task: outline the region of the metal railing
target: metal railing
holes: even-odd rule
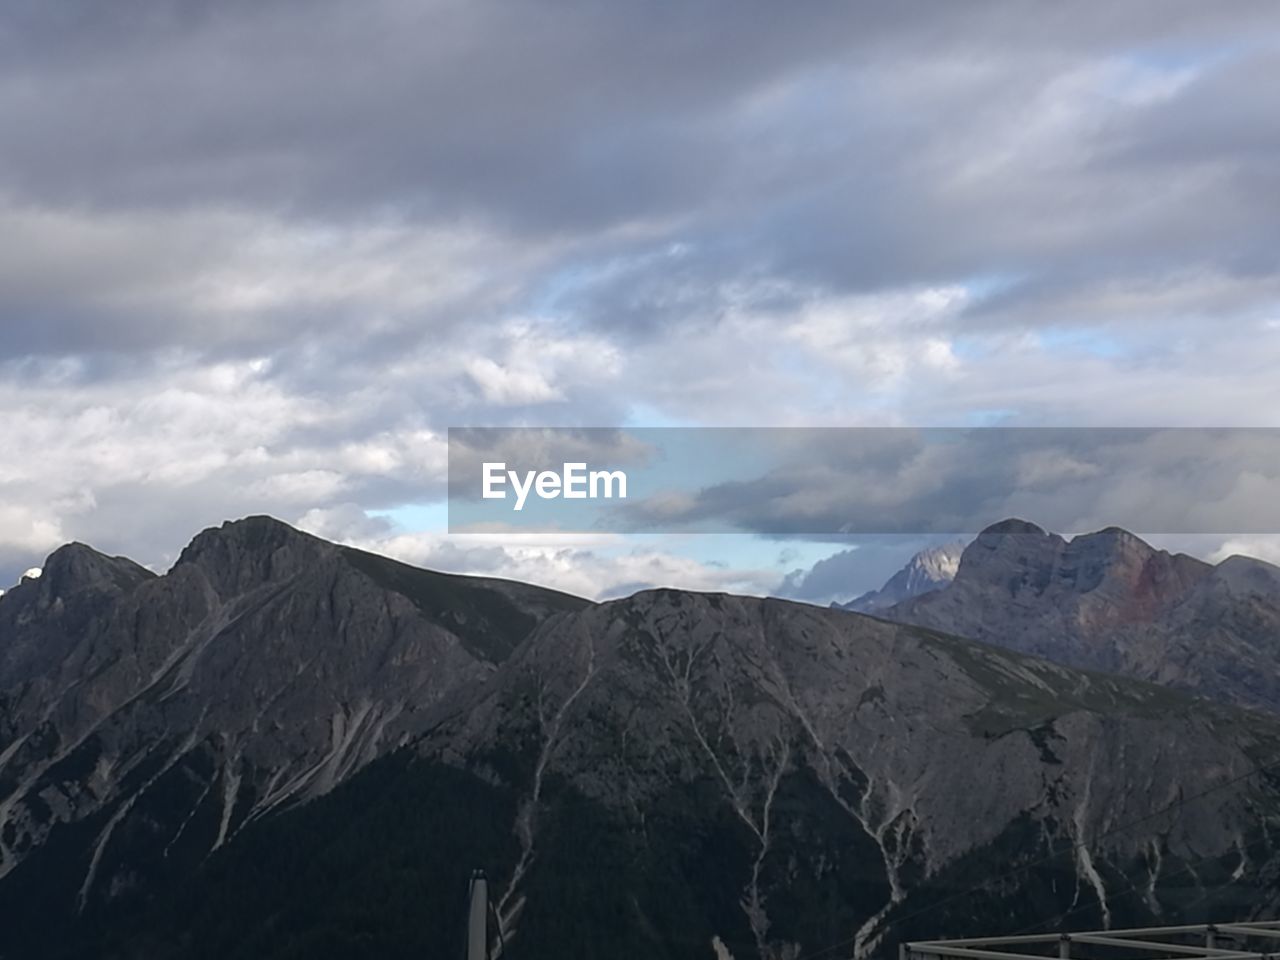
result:
[[[1062,960],[1280,960],[1280,920],[1234,923],[1204,924],[1077,932],[909,942],[899,945],[899,960],[1040,960],[1047,957]]]

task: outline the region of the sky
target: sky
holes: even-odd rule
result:
[[[1280,9],[1273,2],[1169,0],[1064,5],[1005,0],[890,4],[719,2],[229,0],[223,3],[9,0],[0,12],[0,581],[10,583],[63,541],[80,540],[164,570],[203,526],[266,512],[313,532],[436,568],[530,579],[596,598],[657,584],[775,593],[823,603],[876,585],[921,542],[739,535],[448,535],[445,527],[446,429],[461,426],[1280,426],[1280,34]],[[1200,538],[1203,556],[1239,549],[1280,558],[1272,539]]]

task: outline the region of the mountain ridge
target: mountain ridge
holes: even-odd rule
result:
[[[540,590],[497,584],[489,608],[505,613],[483,624],[487,647],[469,642],[464,623],[448,623],[424,613],[420,604],[361,567],[363,556],[262,517],[203,531],[166,575],[140,578],[127,591],[93,581],[86,588],[92,603],[70,602],[85,593],[80,584],[42,577],[0,598],[1,656],[0,729],[7,742],[0,749],[0,878],[15,872],[63,826],[98,821],[93,857],[75,895],[80,910],[103,888],[99,862],[121,829],[146,830],[137,812],[155,792],[177,790],[200,800],[192,815],[204,834],[205,853],[222,845],[249,821],[274,809],[321,794],[378,756],[406,741],[424,713],[458,683],[482,680],[527,625],[522,617],[538,618]],[[564,606],[569,598],[548,592],[547,607]],[[483,592],[484,581],[472,581],[466,589]]]
[[[411,751],[423,777],[462,776],[487,793],[481,818],[513,845],[484,859],[509,955],[596,955],[606,938],[611,956],[703,956],[716,943],[734,957],[787,957],[845,939],[859,956],[889,950],[892,936],[952,934],[972,923],[1026,925],[1022,904],[1043,897],[1094,925],[1167,918],[1217,876],[1217,860],[1245,867],[1231,896],[1272,897],[1260,875],[1271,856],[1254,820],[1275,802],[1237,779],[1260,761],[1280,757],[1276,721],[1119,678],[1083,674],[1026,656],[873,619],[779,600],[655,589],[545,623],[469,702],[427,733]],[[976,861],[1000,872],[1050,859],[1039,880],[919,917],[939,889],[951,895]],[[1243,803],[1224,825],[1218,807],[1186,805],[1175,815],[1152,814],[1193,788],[1182,779],[1189,768],[1210,775],[1228,809]],[[1155,834],[1114,833],[1118,824],[1154,819]],[[803,903],[830,903],[823,920]],[[1150,860],[1151,836],[1157,835],[1160,857]],[[573,923],[557,921],[572,903]],[[467,848],[481,858],[481,836]],[[614,910],[632,919],[618,928]]]
[[[1011,929],[1071,909],[1092,924],[1183,920],[1204,909],[1280,907],[1272,837],[1280,837],[1280,783],[1253,771],[1280,758],[1280,720],[1135,680],[1078,670],[932,629],[777,599],[658,589],[599,604],[514,582],[435,574],[308,536],[276,521],[253,519],[203,531],[166,575],[74,578],[95,600],[55,671],[11,670],[0,697],[0,871],[0,914],[15,918],[11,948],[34,960],[91,955],[136,960],[424,955],[458,941],[454,913],[471,868],[487,869],[510,960],[547,954],[690,958],[708,955],[784,960],[846,939],[857,956],[888,955],[899,937]],[[59,631],[56,580],[0,600],[5,650],[40,646]],[[996,896],[974,876],[1015,865],[1023,872]],[[979,890],[954,908],[925,909],[957,885]],[[1244,570],[1221,588],[1251,596],[1253,577]],[[1209,784],[1214,804],[1185,803]]]
[[[1171,683],[1195,693],[1244,706],[1280,711],[1280,654],[1272,640],[1280,626],[1280,569],[1252,557],[1230,558],[1217,564],[1157,549],[1130,532],[1113,527],[1067,539],[1020,520],[1010,520],[985,529],[963,552],[955,579],[944,588],[897,604],[881,614],[896,621],[934,628],[1083,668],[1107,671],[1159,683]]]

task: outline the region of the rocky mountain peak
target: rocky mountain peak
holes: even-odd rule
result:
[[[12,639],[17,636],[16,624],[28,621],[37,614],[65,618],[74,610],[73,621],[117,597],[124,595],[156,575],[127,558],[108,556],[82,543],[73,542],[60,547],[47,558],[38,576],[28,576],[4,597],[7,602],[7,614],[0,617],[0,634]]]
[[[940,589],[952,581],[956,575],[965,547],[961,541],[926,548],[917,553],[879,589],[867,592],[844,604],[833,604],[836,608],[865,613],[876,613],[911,598]]]
[[[1159,555],[1170,556],[1166,551],[1159,551],[1137,536],[1118,527],[1109,527],[1099,531],[1074,537],[1068,543],[1068,551],[1084,562],[1104,566],[1131,567],[1149,562],[1152,557]]]
[[[216,591],[223,596],[230,596],[267,583],[295,576],[317,562],[335,556],[338,548],[327,542],[302,532],[279,520],[268,516],[252,516],[204,530],[184,549],[175,566],[194,565],[200,568]]]
[[[1232,555],[1218,564],[1213,570],[1213,580],[1234,594],[1243,595],[1252,594],[1271,598],[1280,597],[1280,567],[1256,558],[1240,555]]]
[[[1197,581],[1212,569],[1208,564],[1185,555],[1158,550],[1134,534],[1116,526],[1066,539],[1025,521],[1010,519],[986,528],[963,555],[956,576],[956,582],[1014,597],[1065,596],[1088,597],[1098,608],[1092,612],[1106,619],[1146,619],[1156,610],[1185,597]]]
[[[979,534],[979,538],[988,537],[1001,537],[1013,535],[1022,535],[1038,537],[1052,537],[1046,530],[1031,522],[1017,518],[1007,518],[990,525]]]
[[[965,552],[955,579],[948,587],[902,602],[882,614],[890,619],[950,632],[1079,667],[1121,673],[1252,707],[1280,708],[1280,682],[1274,674],[1274,639],[1280,619],[1280,568],[1241,556],[1214,566],[1196,558],[1156,548],[1131,532],[1115,526],[1067,539],[1020,521],[1007,521],[983,532]]]
[[[916,554],[908,564],[906,568],[918,575],[937,581],[948,581],[954,578],[958,570],[959,562],[965,546],[961,541],[927,548]]]
[[[1097,592],[1115,606],[1120,618],[1146,620],[1186,598],[1199,580],[1211,571],[1211,565],[1184,554],[1174,554],[1157,549],[1135,535],[1119,528],[1112,527],[1098,532],[1073,538],[1062,552],[1060,569],[1064,575],[1073,572],[1070,582],[1076,593]]]
[[[155,579],[155,575],[127,558],[107,556],[82,543],[70,543],[55,550],[46,560],[40,576],[29,578],[0,598],[0,692],[18,678],[44,683],[78,642],[87,641],[95,625],[115,605],[145,583]],[[0,722],[0,741],[4,738]]]
[[[1003,588],[1018,594],[1027,585],[1041,591],[1048,583],[1041,574],[1052,567],[1066,544],[1062,537],[1047,532],[1037,525],[1018,519],[1008,519],[985,528],[962,554],[954,580],[970,583],[998,584]]]
[[[38,583],[41,589],[53,595],[67,595],[88,588],[112,588],[126,591],[155,575],[128,558],[108,556],[83,543],[73,542],[58,548],[45,561]]]

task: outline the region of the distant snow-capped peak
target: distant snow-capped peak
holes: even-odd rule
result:
[[[903,601],[944,587],[955,578],[965,546],[963,542],[958,541],[927,548],[916,554],[878,590],[867,592],[847,603],[837,605],[842,609],[866,613],[881,611]]]

